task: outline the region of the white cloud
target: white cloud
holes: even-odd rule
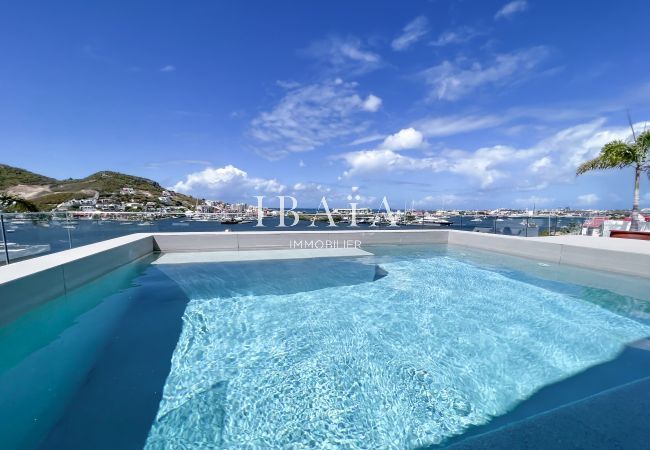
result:
[[[176,70],[176,67],[172,65],[166,65],[159,70],[162,72],[172,72]]]
[[[366,111],[370,112],[374,112],[378,111],[382,104],[382,99],[372,94],[369,94],[367,98],[363,101],[362,108]]]
[[[299,161],[298,166],[302,168],[306,166],[306,165],[302,159],[300,160]]]
[[[330,36],[329,38],[312,43],[303,53],[321,62],[328,71],[357,74],[364,73],[381,67],[383,63],[381,56],[367,49],[359,38],[350,36],[346,37],[334,36]]]
[[[349,143],[348,145],[354,146],[368,143],[373,142],[384,139],[386,135],[380,134],[376,134],[372,135],[366,136],[359,138],[358,138]]]
[[[408,129],[403,129],[396,133],[385,138],[382,144],[382,148],[392,150],[404,150],[418,148],[423,144],[423,137],[422,133],[413,128],[406,128]]]
[[[529,168],[532,172],[537,173],[545,169],[552,167],[552,161],[549,156],[545,156],[535,161],[531,164]]]
[[[450,206],[457,205],[468,200],[464,197],[451,193],[449,194],[445,194],[429,195],[415,202],[416,205],[422,207],[433,207],[437,208],[446,207]]]
[[[333,192],[331,187],[326,185],[312,182],[298,182],[293,185],[290,193],[289,194],[297,198],[299,205],[317,205],[323,196],[326,196],[328,200],[342,197],[340,193]]]
[[[590,194],[579,195],[577,198],[577,203],[582,206],[590,206],[595,204],[601,199],[595,194],[592,193]]]
[[[430,42],[430,45],[437,47],[441,47],[453,44],[458,44],[466,42],[482,34],[482,33],[470,27],[464,26],[454,30],[448,30],[440,34],[436,40]]]
[[[391,45],[394,50],[401,51],[408,49],[411,45],[415,43],[428,33],[429,28],[427,18],[423,16],[419,16],[409,23],[403,28],[403,33],[392,41]]]
[[[495,14],[494,19],[497,20],[503,18],[511,18],[514,14],[525,11],[528,7],[528,4],[526,0],[516,0],[511,2],[510,2],[505,5]]]
[[[502,123],[507,119],[503,116],[490,115],[482,116],[475,116],[471,115],[467,116],[451,115],[453,116],[447,116],[426,118],[415,122],[415,126],[422,131],[425,136],[430,137],[436,137],[449,136],[466,132],[495,127]]]
[[[351,177],[359,174],[413,171],[447,172],[460,174],[477,181],[482,188],[486,188],[490,186],[497,180],[507,177],[508,173],[501,170],[496,166],[507,162],[511,163],[526,157],[529,151],[522,151],[506,146],[499,145],[491,147],[480,148],[474,152],[467,152],[458,150],[448,151],[437,157],[428,156],[424,157],[406,156],[397,152],[401,150],[420,148],[424,142],[422,133],[413,128],[407,128],[387,137],[377,149],[349,152],[338,156],[337,159],[343,160],[347,167],[344,176]]]
[[[450,152],[448,155],[448,170],[453,173],[457,173],[478,181],[481,188],[487,188],[491,186],[499,179],[508,178],[509,172],[499,167],[525,158],[529,152],[502,145],[495,145],[497,146],[481,148],[472,153],[459,151]]]
[[[546,58],[548,51],[545,47],[535,47],[506,54],[498,54],[489,65],[483,65],[477,62],[469,64],[465,61],[459,60],[455,62],[445,61],[438,65],[425,70],[421,74],[424,78],[426,83],[433,89],[429,97],[441,100],[456,100],[469,94],[480,87],[487,85],[501,85],[516,77],[520,78],[533,70]]]
[[[381,104],[381,99],[371,94],[364,99],[358,94],[356,83],[344,82],[340,80],[301,86],[289,89],[275,107],[270,111],[259,114],[251,123],[250,133],[255,140],[263,146],[261,151],[271,157],[281,157],[291,152],[299,152],[312,150],[334,139],[346,137],[364,132],[368,124],[356,116],[360,114],[377,111]]]
[[[505,145],[498,145],[480,148],[474,151],[452,150],[441,150],[438,155],[406,156],[397,152],[409,146],[392,145],[392,141],[401,142],[404,135],[403,131],[395,134],[385,140],[390,145],[380,144],[376,149],[346,153],[337,157],[346,165],[344,176],[349,177],[361,174],[379,174],[397,171],[416,171],[436,173],[443,172],[461,175],[481,189],[507,188],[519,191],[540,191],[552,184],[575,182],[575,170],[579,164],[597,155],[604,144],[614,139],[627,139],[630,133],[627,127],[607,127],[603,118],[561,130],[529,147],[521,148]],[[642,129],[643,123],[636,123],[634,129]]]
[[[616,127],[605,127],[605,119],[599,119],[566,128],[538,142],[531,150],[536,159],[528,167],[538,180],[544,181],[567,182],[575,179],[575,170],[583,162],[596,156],[604,144],[615,139],[627,139],[630,134],[630,129],[624,126]],[[640,124],[636,124],[634,128],[639,128]]]
[[[537,206],[535,207],[544,206],[550,206],[555,200],[555,198],[549,197],[533,196],[525,198],[519,198],[515,199],[515,203],[523,206],[530,207]]]
[[[209,192],[212,194],[236,196],[251,195],[258,193],[279,194],[285,191],[286,187],[274,179],[268,179],[252,177],[246,172],[232,165],[228,165],[220,168],[215,168],[209,167],[201,171],[188,174],[185,181],[180,181],[171,188],[175,191],[187,193],[199,191],[202,192]]]
[[[350,177],[361,174],[415,171],[443,172],[444,171],[461,175],[476,181],[481,188],[487,188],[494,184],[497,180],[508,177],[508,172],[501,169],[497,166],[526,158],[527,152],[504,146],[495,146],[478,149],[474,152],[450,151],[443,155],[436,157],[418,157],[406,156],[393,150],[383,148],[346,153],[338,156],[348,166],[343,176]]]
[[[388,149],[377,149],[345,153],[336,158],[344,160],[349,169],[344,172],[344,177],[351,177],[360,174],[366,173],[389,172],[396,171],[400,172],[405,171],[418,171],[425,170],[438,171],[442,169],[443,161],[437,158],[417,158],[409,157]]]
[[[298,182],[293,185],[293,191],[300,192],[309,191],[325,193],[330,192],[331,188],[321,185],[323,184],[313,183]]]

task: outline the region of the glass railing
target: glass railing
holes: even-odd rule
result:
[[[535,237],[550,236],[572,234],[579,234],[585,218],[581,217],[565,216],[537,216],[533,217],[523,216],[469,216],[455,216],[451,219],[454,223],[450,227],[451,229],[478,232],[526,237]]]
[[[150,232],[155,230],[154,221],[150,215],[139,213],[124,214],[115,219],[107,218],[96,218],[92,216],[79,216],[67,213],[20,213],[12,214],[0,213],[2,229],[0,231],[0,260],[6,262],[12,262],[47,254],[138,232]]]
[[[247,220],[236,224],[201,218],[197,220],[183,216],[163,216],[146,213],[93,214],[56,212],[52,213],[0,213],[3,225],[0,235],[0,264],[4,264],[77,247],[133,233],[166,232],[185,232],[266,231],[275,230],[294,231],[319,230],[336,231],[390,229],[447,229],[527,237],[531,237],[579,233],[584,218],[559,216],[531,217],[506,217],[466,215],[408,220],[393,227],[387,221],[367,220],[352,229],[349,223],[339,223],[336,228],[328,227],[328,221],[301,220],[295,227],[277,228],[279,217],[264,218],[264,228],[258,228],[256,220]],[[287,225],[292,222],[292,218],[286,218]]]

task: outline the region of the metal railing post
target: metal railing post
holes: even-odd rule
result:
[[[66,228],[68,237],[69,249],[72,249],[72,245],[70,227],[69,229],[70,215],[71,217],[70,213],[66,213],[66,222],[68,223],[68,227]]]
[[[526,220],[525,231],[525,237],[528,237],[529,220],[529,219],[527,216]]]
[[[10,263],[9,255],[8,250],[8,245],[6,235],[4,219],[4,215],[0,214],[0,227],[2,231],[3,242],[4,250],[6,265],[9,265]]]

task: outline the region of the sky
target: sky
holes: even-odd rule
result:
[[[576,166],[597,154],[606,141],[630,138],[627,110],[638,131],[650,124],[650,60],[648,53],[650,1],[485,0],[387,1],[72,1],[25,1],[3,3],[0,17],[0,162],[58,178],[83,177],[100,170],[113,170],[154,179],[166,187],[202,198],[255,203],[255,196],[294,195],[302,207],[314,207],[324,195],[332,207],[351,202],[378,209],[384,195],[395,208],[538,208],[631,208],[633,176],[629,168],[575,176]],[[650,183],[644,176],[641,206],[650,207]]]

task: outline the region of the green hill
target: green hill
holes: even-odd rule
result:
[[[8,165],[0,164],[0,190],[8,197],[22,199],[34,205],[38,210],[45,211],[51,210],[61,203],[72,199],[97,198],[110,198],[115,201],[127,202],[132,201],[145,203],[150,202],[159,203],[158,199],[165,189],[157,182],[144,178],[111,171],[101,171],[81,179],[58,180]],[[197,200],[193,197],[177,193],[172,193],[171,199],[174,205],[190,207],[196,204]],[[131,188],[135,191],[131,194],[122,194],[121,189],[126,187]]]
[[[164,189],[159,183],[148,179],[110,171],[101,171],[82,179],[72,179],[57,181],[52,187],[52,191],[72,191],[93,190],[99,192],[100,195],[108,195],[112,193],[117,192],[124,187],[130,187],[136,190],[140,190],[149,192],[153,194],[160,195]]]
[[[4,190],[13,186],[21,184],[28,185],[42,185],[56,182],[55,179],[44,176],[22,169],[2,164],[0,164],[0,190]]]

